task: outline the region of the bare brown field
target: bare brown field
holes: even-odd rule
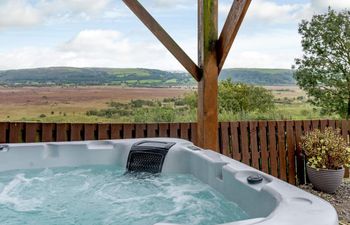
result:
[[[263,86],[269,90],[271,90],[275,97],[276,98],[296,98],[300,96],[306,97],[306,93],[297,86]]]
[[[112,86],[94,86],[92,87],[7,87],[0,87],[0,120],[11,121],[22,120],[26,118],[38,118],[41,114],[50,115],[61,115],[65,114],[72,117],[74,115],[73,121],[82,118],[86,111],[94,109],[100,109],[108,107],[106,103],[111,101],[126,102],[135,99],[153,100],[181,96],[190,91],[190,89],[180,88],[127,88]]]
[[[194,89],[184,88],[130,88],[114,86],[91,86],[87,87],[0,87],[0,121],[37,121],[37,120],[49,122],[105,122],[110,120],[101,117],[97,118],[85,116],[87,111],[92,110],[108,108],[107,103],[111,101],[120,102],[126,102],[135,99],[153,100],[162,99],[170,97],[179,97],[189,92]],[[271,91],[276,98],[285,99],[283,98],[295,99],[300,96],[305,96],[305,93],[296,86],[264,86]]]

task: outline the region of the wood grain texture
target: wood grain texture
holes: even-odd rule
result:
[[[7,132],[9,124],[6,122],[0,122],[0,143],[7,143]]]
[[[265,121],[260,121],[258,127],[259,125],[259,137],[260,143],[261,161],[261,170],[266,173],[269,173],[269,155],[267,141],[267,122]]]
[[[111,139],[123,139],[123,125],[121,124],[111,124]]]
[[[249,143],[249,139],[248,126],[248,122],[242,121],[244,122],[240,122],[240,127],[241,139],[240,143],[241,142],[242,160],[242,162],[248,165],[250,165],[250,160]]]
[[[229,138],[229,125],[231,125],[227,122],[223,122],[221,123],[220,124],[220,132],[221,136],[220,147],[220,152],[225,155],[231,157],[230,145]]]
[[[251,0],[234,0],[223,28],[220,35],[217,46],[217,50],[218,66],[219,72],[222,69],[226,59],[230,51],[232,45],[235,39],[240,28],[247,11],[251,2]]]
[[[20,143],[24,140],[22,134],[23,136],[23,130],[24,124],[22,123],[10,123],[9,128],[9,142],[12,143]]]
[[[240,161],[242,160],[241,150],[240,148],[239,131],[240,126],[239,122],[230,122],[231,139],[232,147],[232,155],[233,159]]]
[[[134,138],[133,135],[133,133],[135,126],[134,124],[123,124],[123,139],[129,139]]]
[[[300,148],[301,137],[303,134],[303,122],[301,121],[295,121],[295,138],[296,142],[297,166],[297,170],[298,184],[305,184],[306,180],[305,179],[305,163],[301,147]]]
[[[260,168],[259,164],[260,154],[258,148],[258,125],[257,121],[250,121],[249,124],[250,141],[250,145],[252,160],[252,167],[253,167],[259,170]]]
[[[69,139],[69,134],[68,136],[69,128],[69,124],[63,123],[59,124],[57,124],[56,127],[56,141],[61,142],[68,141]]]
[[[276,138],[276,122],[274,121],[270,121],[268,122],[269,142],[269,147],[270,159],[271,175],[278,177],[278,156]]]
[[[76,123],[70,125],[70,140],[73,141],[80,141],[84,140],[83,132],[84,124]]]
[[[50,142],[55,141],[54,134],[54,130],[55,132],[56,125],[52,123],[44,123],[42,124],[41,125],[41,141],[44,142]]]
[[[83,139],[86,140],[96,140],[97,136],[96,138],[97,124],[84,124],[83,127],[84,136]]]
[[[203,148],[219,151],[218,116],[218,78],[219,72],[217,64],[217,57],[216,46],[218,38],[218,0],[198,0],[198,44],[199,48],[198,55],[198,63],[202,73],[201,78],[198,83],[198,105],[197,109],[198,131],[198,145]]]
[[[287,144],[288,164],[288,182],[292,184],[296,184],[296,178],[295,155],[296,150],[295,145],[296,145],[295,140],[294,125],[294,121],[287,121],[286,124],[286,132]]]
[[[135,127],[135,134],[136,136],[134,137],[139,138],[145,138],[146,136],[146,125],[144,124],[136,124]]]
[[[278,148],[279,174],[280,179],[287,181],[287,167],[286,156],[285,133],[285,122],[283,121],[279,121],[277,122],[278,138]]]
[[[26,123],[25,126],[25,142],[29,143],[33,142],[37,142],[40,141],[39,138],[38,134],[38,130],[40,125],[37,123]]]
[[[110,132],[110,128],[111,128],[110,124],[98,124],[98,129],[97,127],[98,133],[98,140],[104,140],[111,139]]]
[[[158,125],[156,124],[147,124],[147,137],[157,137],[157,135]]]

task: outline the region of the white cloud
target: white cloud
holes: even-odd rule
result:
[[[182,66],[171,56],[163,46],[156,41],[149,43],[145,41],[131,42],[128,38],[123,36],[120,32],[111,30],[84,30],[77,34],[74,38],[60,46],[53,48],[44,48],[36,47],[15,49],[8,52],[0,53],[0,69],[7,69],[30,68],[40,67],[57,66],[89,67],[138,67],[168,69],[178,70]]]
[[[93,0],[63,0],[65,1],[59,0],[41,0],[36,6],[41,9],[45,11],[46,14],[53,13],[58,13],[59,14],[64,13],[81,14],[79,13],[94,14],[99,13],[104,10],[108,8],[108,7],[112,2],[112,0],[97,0],[99,1]]]
[[[309,6],[306,4],[277,4],[276,2],[265,0],[256,0],[251,3],[251,7],[248,12],[247,17],[248,19],[257,20],[261,20],[265,22],[279,23],[283,23],[295,21],[296,19],[300,19],[300,17]]]
[[[320,10],[324,10],[328,8],[328,6],[330,6],[335,9],[339,10],[347,8],[348,10],[350,7],[350,1],[348,0],[311,0],[311,3],[312,7]]]
[[[292,30],[266,30],[266,33],[260,33],[253,35],[245,35],[239,34],[227,59],[225,66],[226,68],[235,67],[246,67],[269,68],[291,68],[295,58],[301,55],[300,40],[299,34]]]
[[[8,0],[6,1],[0,1],[0,28],[9,27],[24,26],[28,26],[36,24],[40,22],[41,18],[40,11],[35,8],[27,2],[23,0]]]
[[[122,33],[117,31],[109,30],[85,30],[80,32],[72,39],[54,48],[43,48],[39,47],[25,48],[20,48],[6,52],[0,53],[0,69],[30,68],[54,66],[93,67],[134,67],[157,68],[167,70],[184,70],[183,68],[165,48],[156,40],[152,41],[142,40],[131,40]],[[264,34],[248,35],[240,34],[235,42],[232,50],[225,65],[226,68],[233,67],[251,67],[274,68],[290,68],[293,63],[295,58],[299,56],[301,52],[299,47],[300,38],[296,32],[285,30],[269,30]],[[196,62],[196,40],[193,38],[187,40],[183,40],[179,43]],[[138,35],[136,33],[127,35]]]
[[[155,7],[163,8],[174,7],[185,7],[187,6],[196,4],[196,1],[194,0],[160,0],[152,0],[152,5]]]
[[[310,0],[309,2],[301,3],[283,3],[279,3],[275,0],[253,0],[247,13],[246,19],[250,21],[260,21],[258,22],[277,24],[296,23],[303,19],[308,19],[312,17],[312,15],[325,12],[329,6],[337,10],[345,9],[346,8],[350,8],[350,0]],[[220,4],[219,7],[220,12],[223,16],[227,15],[230,9],[231,5],[229,4]]]
[[[105,14],[112,4],[112,0],[42,0],[38,1],[20,0],[0,0],[0,28],[9,27],[15,27],[35,25],[52,20],[69,20],[75,17],[86,19],[102,14],[103,15]]]
[[[311,4],[291,3],[279,4],[275,1],[269,0],[254,0],[251,4],[246,15],[246,19],[250,21],[257,21],[265,23],[272,23],[276,24],[289,23],[293,23],[302,18],[308,17],[310,13],[309,10]],[[219,6],[220,14],[227,15],[230,9],[231,5],[229,4],[221,4]]]

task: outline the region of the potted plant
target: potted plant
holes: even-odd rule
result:
[[[340,130],[328,127],[323,131],[316,129],[308,133],[301,138],[301,146],[306,156],[307,163],[306,168],[308,177],[315,189],[328,193],[334,193],[341,184],[344,176],[344,166],[349,166],[350,162],[350,149],[345,139],[340,134]]]

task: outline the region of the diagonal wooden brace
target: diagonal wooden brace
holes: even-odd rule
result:
[[[198,82],[201,80],[201,74],[202,74],[200,69],[192,60],[160,25],[150,14],[137,0],[122,0],[145,25],[158,39],[172,54]]]
[[[225,23],[220,35],[219,39],[217,43],[217,52],[218,66],[219,72],[220,72],[228,55],[232,45],[238,32],[244,18],[251,2],[251,0],[235,0],[233,3]]]

